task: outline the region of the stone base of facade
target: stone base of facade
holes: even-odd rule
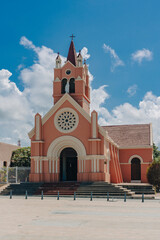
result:
[[[110,174],[104,173],[77,173],[77,181],[80,182],[87,182],[102,181],[111,183],[110,182]],[[37,173],[35,174],[30,174],[29,177],[29,181],[32,182],[59,182],[59,173],[49,174],[51,173],[40,174],[42,173]]]
[[[36,173],[38,174],[30,174],[29,177],[29,181],[32,182],[59,182],[59,175],[58,173],[52,174],[47,173],[43,174],[42,174]]]
[[[95,172],[97,173],[78,173],[77,176],[77,181],[80,182],[90,182],[99,181],[110,182],[110,174],[104,173],[99,173]]]

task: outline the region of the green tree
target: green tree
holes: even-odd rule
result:
[[[147,171],[147,178],[149,183],[155,186],[155,187],[158,192],[160,188],[160,157],[158,158],[156,158],[156,159],[150,166]]]
[[[14,151],[13,151],[11,159],[11,167],[16,167],[14,166],[21,167],[30,167],[30,160],[31,152],[30,147],[22,147],[24,148],[20,148]]]
[[[158,148],[155,144],[154,142],[153,145],[153,159],[155,160],[160,157],[160,150],[159,152]]]

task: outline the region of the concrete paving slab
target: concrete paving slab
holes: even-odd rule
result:
[[[139,200],[135,200],[131,199],[126,202],[122,200],[115,200],[108,202],[104,199],[94,199],[91,201],[88,199],[78,199],[74,201],[70,198],[59,199],[59,201],[54,198],[45,198],[42,200],[37,197],[31,197],[26,200],[24,197],[13,197],[13,199],[9,199],[9,197],[0,197],[0,239],[7,240],[48,240],[52,239],[79,240],[83,239],[87,240],[96,239],[119,240],[123,239],[131,240],[129,239],[137,240],[160,239],[160,200],[147,200],[143,203]]]

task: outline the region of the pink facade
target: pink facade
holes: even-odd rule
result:
[[[152,147],[151,136],[149,136],[150,140],[149,144],[139,146],[121,147],[109,134],[105,127],[98,126],[98,115],[95,110],[90,114],[90,94],[89,79],[87,65],[82,63],[82,57],[80,53],[76,57],[73,41],[71,41],[67,61],[62,67],[59,54],[56,60],[56,67],[54,71],[53,93],[54,105],[43,118],[38,114],[35,115],[35,127],[30,131],[29,136],[31,140],[31,165],[30,182],[47,182],[70,181],[88,182],[89,181],[104,181],[116,183],[129,182],[135,178],[141,179],[134,179],[143,182],[147,182],[146,175],[147,168],[152,161]],[[136,171],[140,171],[140,176],[136,175]],[[135,162],[132,167],[133,158]]]

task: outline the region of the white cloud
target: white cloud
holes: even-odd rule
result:
[[[24,68],[26,66],[23,64],[19,64],[17,68],[17,70],[20,70]]]
[[[32,50],[35,54],[36,59],[32,65],[28,67],[24,68],[25,66],[21,64],[18,67],[20,74],[19,78],[22,83],[24,87],[24,91],[19,90],[15,83],[10,81],[12,73],[5,69],[0,70],[0,130],[0,141],[3,141],[16,144],[18,139],[22,139],[22,145],[30,144],[28,136],[28,132],[32,129],[34,122],[34,114],[38,112],[43,115],[50,109],[53,104],[53,100],[52,96],[53,86],[54,73],[53,69],[55,66],[55,59],[57,55],[53,50],[44,46],[40,47],[35,46],[30,40],[23,36],[20,40],[20,44],[26,48]],[[88,54],[88,50],[85,46],[82,50],[82,55],[86,60],[91,56]],[[61,56],[62,64],[66,61],[65,57]],[[89,72],[91,80],[93,79],[93,75]]]
[[[52,83],[54,75],[53,70],[55,63],[55,59],[57,55],[53,50],[44,46],[40,47],[36,47],[33,43],[24,37],[20,41],[24,47],[33,50],[37,58],[31,66],[20,70],[20,80],[24,86],[24,90],[20,91],[14,82],[10,81],[11,73],[7,70],[1,69],[0,72],[0,141],[3,141],[16,144],[18,139],[22,139],[22,144],[26,145],[30,144],[27,133],[33,128],[34,120],[34,113],[39,112],[43,115],[49,110],[53,103],[52,94]],[[101,125],[112,124],[121,124],[144,123],[153,122],[154,140],[160,147],[160,130],[159,126],[160,118],[160,97],[155,96],[152,92],[148,92],[140,103],[138,108],[135,107],[128,103],[125,103],[116,107],[110,112],[105,108],[105,101],[110,97],[105,88],[105,84],[97,89],[91,89],[91,110],[95,109],[99,114],[99,122]],[[89,55],[87,49],[84,49],[84,55]],[[63,62],[67,59],[61,56]],[[89,73],[92,78],[94,77]]]
[[[141,64],[143,60],[151,61],[153,59],[153,55],[152,51],[151,51],[148,49],[143,48],[142,50],[138,50],[135,52],[131,54],[131,57],[134,62],[139,62],[137,63]]]
[[[153,137],[154,141],[159,147],[160,149],[160,129],[159,125],[160,121],[160,96],[156,96],[151,92],[147,92],[142,100],[142,101],[139,102],[139,106],[135,107],[128,103],[125,103],[116,107],[110,112],[105,108],[103,106],[103,102],[107,99],[107,98],[103,99],[103,101],[99,101],[99,103],[97,98],[97,104],[95,105],[96,109],[99,114],[99,124],[104,126],[105,125],[129,124],[135,124],[152,123],[153,125]]]
[[[104,85],[102,86],[97,89],[93,89],[91,92],[91,111],[95,109],[98,111],[99,107],[100,109],[101,104],[104,104],[105,100],[109,98],[109,94],[105,91],[105,87],[107,87],[107,85]]]
[[[87,60],[89,57],[90,59],[90,54],[88,54],[88,49],[85,47],[83,47],[82,51],[81,49],[81,54],[83,58]]]
[[[20,40],[20,44],[26,47],[27,48],[32,49],[36,49],[35,45],[31,42],[33,41],[28,40],[25,36],[22,36]]]
[[[114,49],[112,49],[109,45],[103,44],[103,48],[105,52],[110,54],[112,61],[111,71],[113,72],[114,71],[116,67],[120,66],[124,66],[125,65],[123,61],[122,61],[116,53]]]
[[[128,96],[134,96],[136,93],[137,89],[137,85],[135,84],[131,86],[127,89],[127,93],[130,95]]]
[[[4,141],[16,144],[18,139],[23,139],[23,142],[27,143],[28,139],[27,133],[31,126],[31,118],[33,118],[33,114],[32,109],[31,109],[24,93],[19,90],[14,82],[11,82],[9,79],[12,74],[7,70],[3,69],[1,70],[0,71],[0,130],[1,128],[0,135],[0,141]]]

